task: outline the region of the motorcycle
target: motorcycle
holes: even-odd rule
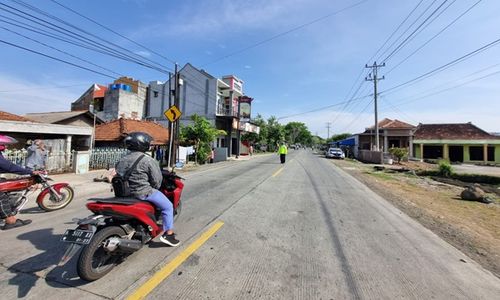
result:
[[[129,255],[139,250],[146,244],[162,233],[161,218],[161,211],[156,209],[155,205],[150,202],[127,197],[121,198],[114,197],[112,198],[91,198],[86,206],[93,214],[86,218],[77,220],[78,227],[74,229],[68,229],[60,239],[70,244],[58,265],[63,266],[82,248],[81,252],[77,263],[77,274],[86,281],[94,281],[104,276]],[[160,190],[173,204],[175,221],[180,214],[182,203],[180,199],[184,185],[183,179],[174,172],[162,170],[163,179]]]
[[[36,197],[36,202],[41,209],[45,211],[52,211],[61,209],[65,207],[73,200],[74,194],[74,190],[70,187],[68,183],[57,183],[50,185],[47,181],[54,181],[45,172],[38,175],[33,175],[29,177],[24,177],[13,179],[9,179],[0,181],[0,192],[2,192],[8,196],[12,209],[14,215],[21,211],[28,202],[28,194],[35,191],[40,184],[42,188],[40,194]]]

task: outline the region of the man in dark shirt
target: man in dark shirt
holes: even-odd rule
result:
[[[0,135],[0,173],[11,173],[23,175],[36,175],[40,173],[39,171],[32,171],[21,167],[16,165],[8,160],[4,158],[2,152],[6,149],[7,145],[17,143],[17,140],[8,136]],[[5,224],[1,229],[4,230],[15,228],[32,223],[30,219],[22,220],[16,218],[12,213],[12,208],[8,196],[4,193],[0,192],[0,218],[4,220]]]

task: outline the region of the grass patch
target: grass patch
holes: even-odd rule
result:
[[[447,178],[450,178],[470,183],[479,183],[496,185],[500,185],[500,177],[486,175],[466,174],[461,174],[453,173]],[[440,171],[434,170],[427,170],[425,171],[421,171],[417,172],[417,175],[422,176],[441,176],[441,175]]]
[[[391,181],[397,180],[394,177],[386,173],[382,172],[372,172],[366,171],[365,173],[377,178],[384,180]]]

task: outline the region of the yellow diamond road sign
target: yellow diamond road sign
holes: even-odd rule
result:
[[[181,117],[182,114],[180,110],[174,105],[172,105],[169,109],[164,112],[164,114],[166,117],[170,122],[174,122]]]

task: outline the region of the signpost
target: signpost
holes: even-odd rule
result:
[[[180,110],[174,105],[172,105],[169,109],[164,112],[165,117],[171,122],[173,123],[174,122],[180,118],[182,114]]]
[[[178,120],[181,116],[182,114],[180,110],[174,105],[173,104],[170,108],[165,111],[164,112],[165,117],[171,122],[170,134],[169,139],[169,154],[168,165],[170,168],[171,164],[171,156],[173,145],[173,137],[174,125],[173,123]]]

